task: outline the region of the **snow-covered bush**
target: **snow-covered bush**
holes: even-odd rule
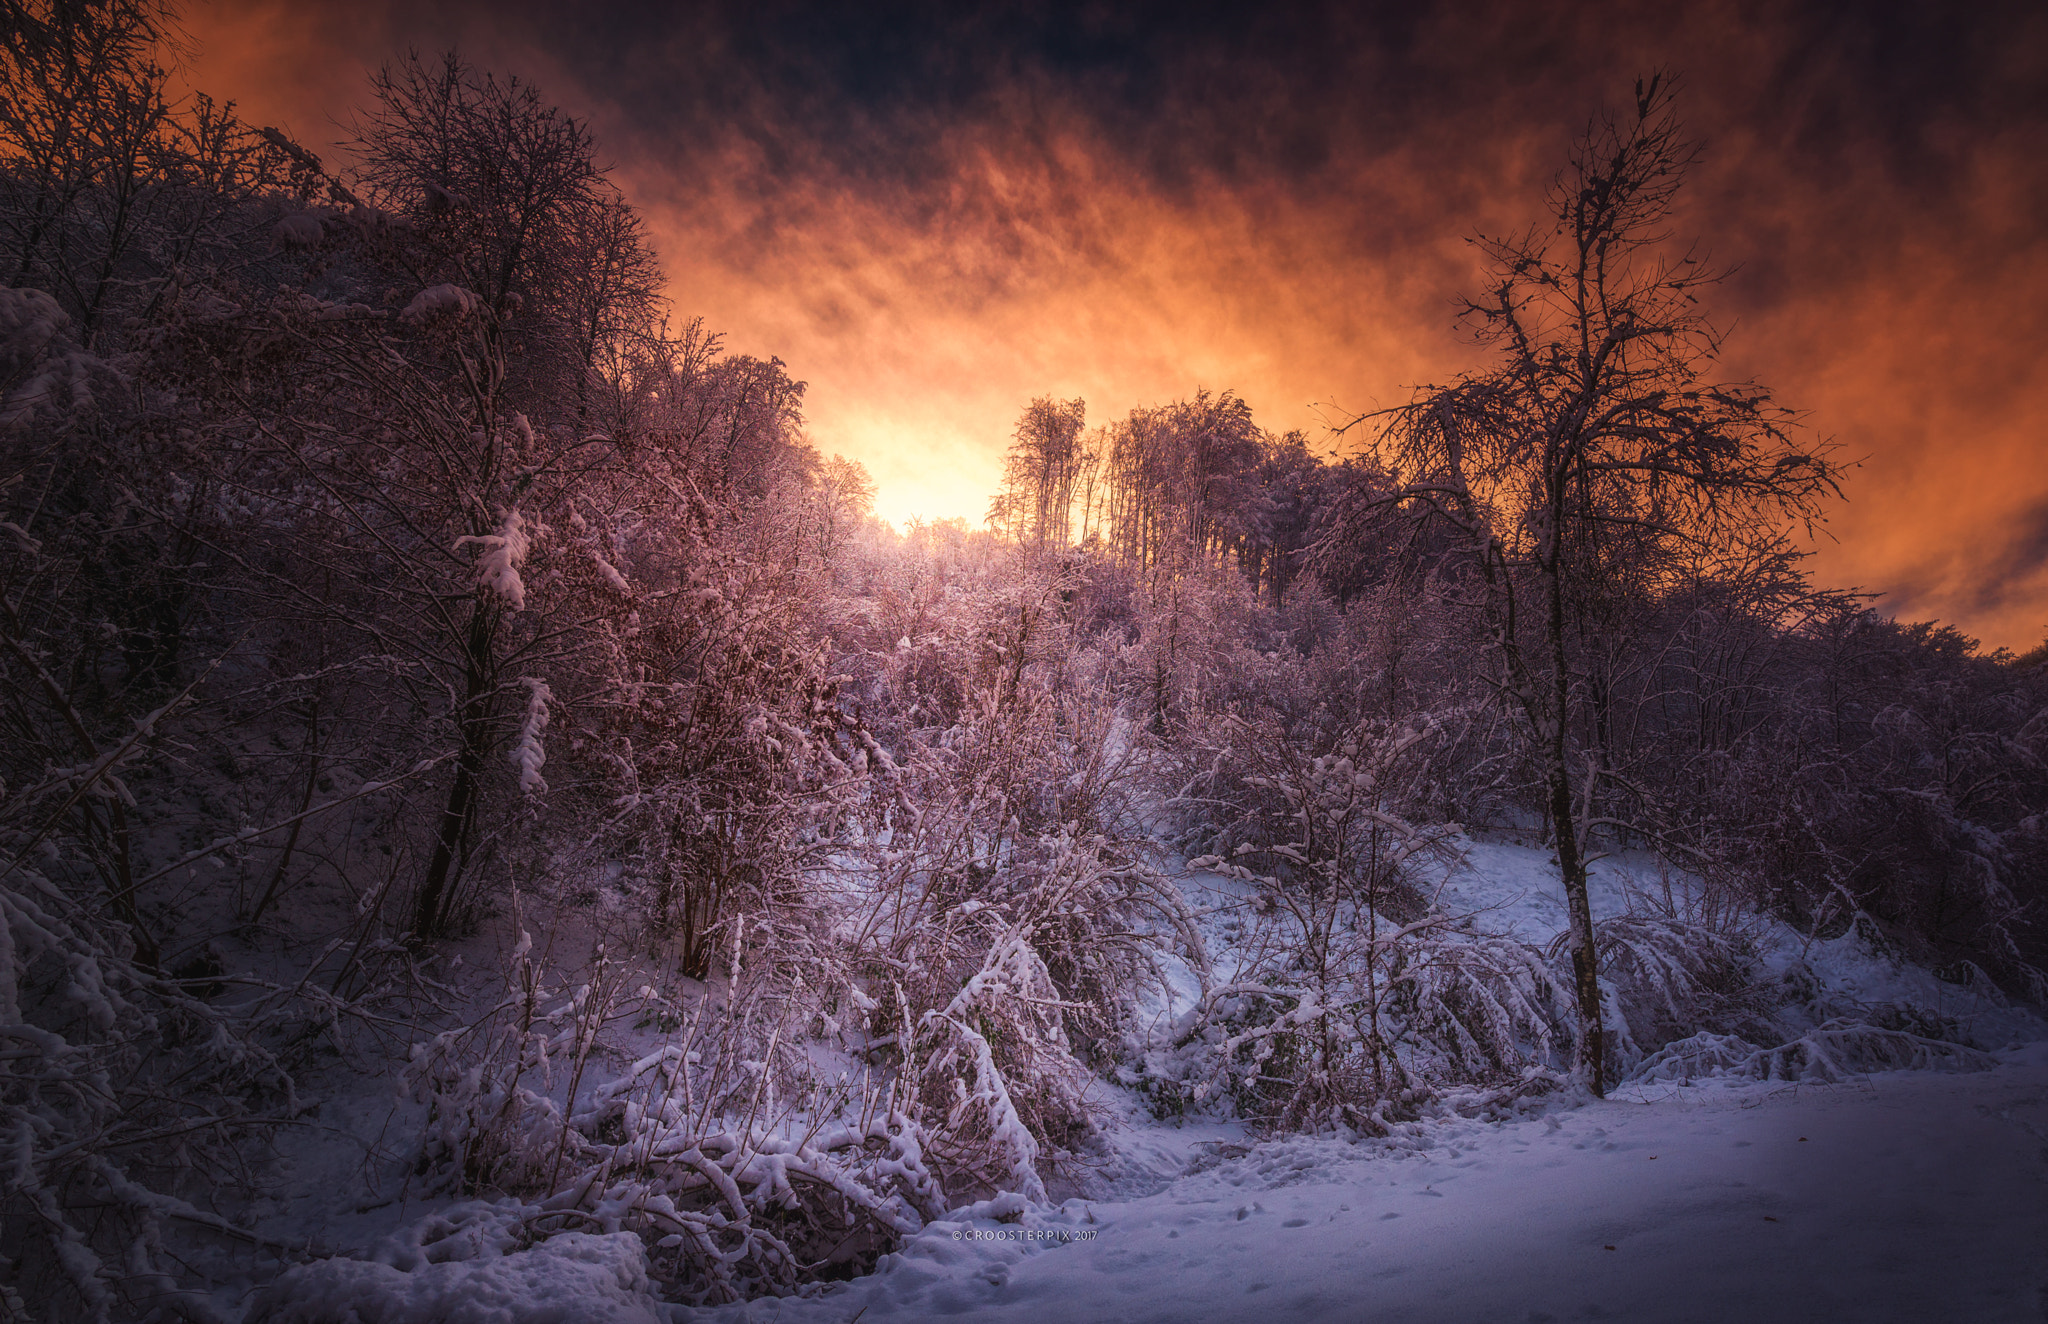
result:
[[[568,807],[586,826],[574,855],[581,866],[619,865],[622,885],[692,979],[709,975],[743,916],[758,937],[772,929],[793,940],[809,932],[815,912],[804,870],[830,847],[874,744],[839,700],[839,679],[826,672],[823,648],[807,639],[805,586],[756,563],[730,545],[747,531],[717,526],[715,512],[703,510],[697,526],[678,519],[665,528],[635,528],[619,557],[651,591],[630,616],[601,632],[586,673],[590,693],[569,749],[583,776]]]
[[[866,1072],[821,1076],[803,1045],[817,1007],[778,979],[735,979],[721,1001],[704,995],[686,1007],[623,985],[621,967],[599,955],[577,988],[557,985],[524,936],[509,958],[513,984],[479,1019],[416,1046],[406,1079],[431,1111],[418,1161],[421,1175],[473,1194],[497,1196],[522,1245],[567,1232],[631,1233],[643,1240],[648,1270],[670,1298],[710,1303],[791,1290],[804,1282],[856,1272],[946,1207],[943,1189],[925,1154],[926,1135],[898,1101],[901,1090]],[[590,1088],[600,1031],[628,1017],[664,1030],[658,1046]]]
[[[0,559],[0,718],[9,734],[0,744],[0,1200],[0,1276],[38,1318],[135,1319],[159,1310],[209,1317],[184,1268],[197,1243],[251,1245],[261,1241],[222,1215],[250,1193],[250,1146],[301,1112],[291,1068],[349,1006],[326,988],[286,988],[224,969],[212,943],[234,873],[226,863],[264,830],[227,831],[163,789],[166,770],[206,732],[195,695],[224,658],[145,709],[116,680],[122,667],[78,642],[119,636],[58,589],[91,569],[106,528],[99,520],[46,515],[5,522]],[[196,873],[214,885],[204,895],[184,880]]]
[[[1142,598],[1136,616],[1137,638],[1115,657],[1120,691],[1149,732],[1163,736],[1186,716],[1215,708],[1242,652],[1259,632],[1251,626],[1260,609],[1249,587],[1233,569],[1203,561],[1180,573],[1155,575],[1150,592]]]
[[[1860,1019],[1834,1018],[1773,1047],[1760,1047],[1738,1036],[1704,1032],[1669,1043],[1643,1061],[1634,1074],[1638,1079],[1672,1081],[1714,1076],[1833,1084],[1852,1076],[1891,1070],[1983,1071],[1997,1064],[1990,1055],[1968,1046],[1874,1025]]]
[[[1154,952],[1177,945],[1200,965],[1202,949],[1178,892],[1133,830],[1127,732],[1111,714],[1045,691],[1027,677],[1009,700],[999,680],[939,745],[918,749],[901,770],[885,838],[872,846],[873,882],[857,926],[863,983],[878,1006],[870,1020],[886,1026],[906,1083],[905,1105],[933,1133],[932,1151],[955,1195],[1013,1192],[1043,1198],[1043,1165],[1082,1143],[1094,1123],[1082,1092],[1092,1070],[1108,1065],[1138,990],[1158,979]]]
[[[235,1236],[238,1229],[192,1202],[212,1183],[231,1184],[241,1162],[238,1141],[296,1112],[290,1077],[260,1040],[261,1019],[206,1003],[175,981],[141,968],[94,908],[81,904],[41,872],[16,862],[0,885],[0,1041],[6,1044],[0,1078],[0,1129],[7,1151],[0,1197],[0,1237],[10,1284],[45,1317],[100,1321],[133,1318],[159,1307],[205,1314],[197,1297],[185,1290],[173,1230],[179,1226]]]
[[[1772,1009],[1762,985],[1755,953],[1741,927],[1717,926],[1674,915],[1633,913],[1604,920],[1597,933],[1603,990],[1610,1003],[1609,1027],[1617,1036],[1613,1067],[1616,1075],[1628,1074],[1644,1057],[1658,1052],[1665,1044],[1697,1034],[1768,1034]]]
[[[1448,1087],[1473,1083],[1519,1089],[1553,1061],[1568,991],[1542,954],[1513,939],[1478,934],[1465,918],[1437,908],[1433,886],[1456,861],[1451,829],[1418,827],[1400,816],[1433,727],[1362,723],[1332,737],[1293,733],[1275,716],[1258,720],[1230,719],[1210,729],[1211,783],[1231,764],[1241,785],[1260,797],[1229,806],[1236,814],[1216,840],[1226,851],[1188,862],[1231,880],[1246,921],[1239,969],[1207,992],[1178,1029],[1179,1066],[1199,1099],[1225,1094],[1246,1115],[1281,1130],[1343,1126],[1378,1133]]]
[[[534,954],[531,935],[523,929],[507,961],[507,985],[502,994],[465,1023],[413,1046],[400,1081],[416,1101],[429,1106],[415,1166],[433,1188],[444,1184],[460,1191],[547,1186],[566,1154],[568,1132],[552,1090],[566,1074],[572,1094],[605,1026],[627,1012],[616,967],[599,954],[587,981],[574,989],[558,986],[546,953]],[[520,923],[515,896],[514,924]]]
[[[1864,917],[1915,958],[1969,978],[1973,971],[2030,1001],[2048,998],[2048,942],[2038,920],[2048,840],[2040,830],[2048,776],[2048,689],[2025,673],[1971,653],[1953,632],[1858,618],[1818,624],[1803,645],[1820,656],[1808,675],[1787,677],[1789,693],[1774,720],[1696,770],[1705,790],[1682,836],[1705,870],[1724,878],[1750,901],[1811,932],[1831,937]]]
[[[1093,1067],[1101,1065],[1138,987],[1154,977],[1149,950],[1173,941],[1180,914],[1169,882],[1126,844],[1091,835],[1063,834],[1011,843],[1001,872],[962,889],[969,894],[951,905],[932,895],[926,906],[889,916],[890,934],[876,979],[899,997],[897,1040],[913,1103],[933,1133],[933,1147],[955,1195],[1013,1191],[1038,1201],[1046,1197],[1041,1162],[1076,1150],[1095,1123],[1084,1093]]]

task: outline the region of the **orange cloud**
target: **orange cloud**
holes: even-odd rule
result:
[[[1552,8],[1474,2],[1358,19],[1348,9],[1156,26],[1084,8],[1071,35],[1029,26],[1023,9],[905,11],[890,29],[773,5],[747,30],[711,11],[611,10],[590,21],[545,7],[408,10],[226,0],[194,10],[193,82],[240,99],[251,118],[309,130],[361,100],[364,73],[402,47],[458,44],[474,61],[522,73],[595,126],[662,249],[678,309],[726,332],[734,349],[781,356],[806,381],[813,442],[868,464],[890,517],[983,514],[1016,416],[1033,395],[1084,396],[1094,423],[1204,387],[1238,389],[1270,429],[1309,429],[1468,367],[1475,351],[1451,327],[1451,301],[1477,274],[1464,235],[1527,225],[1572,133],[1599,100],[1659,63],[1684,66],[1688,120],[1710,143],[1677,225],[1740,270],[1715,297],[1731,335],[1727,372],[1764,381],[1862,463],[1813,562],[1824,580],[1888,592],[1880,608],[1953,621],[1990,644],[2029,648],[2048,630],[2048,467],[2033,406],[2048,329],[2048,129],[2018,98],[2043,78],[2043,22],[1992,7],[1970,27],[1904,11],[1846,18],[1821,6],[1764,17],[1733,4]]]

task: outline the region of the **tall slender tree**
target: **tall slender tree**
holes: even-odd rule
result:
[[[1811,520],[1836,479],[1826,452],[1797,436],[1794,416],[1758,384],[1711,381],[1722,338],[1700,310],[1697,291],[1721,278],[1694,250],[1673,251],[1665,231],[1679,187],[1700,154],[1672,110],[1673,85],[1661,76],[1639,83],[1626,113],[1598,116],[1578,139],[1549,196],[1551,220],[1514,237],[1478,239],[1492,270],[1487,286],[1462,309],[1494,364],[1377,416],[1374,451],[1396,482],[1372,504],[1394,503],[1454,531],[1464,599],[1482,617],[1498,670],[1498,691],[1527,727],[1565,893],[1580,1026],[1578,1068],[1595,1091],[1604,1088],[1609,1056],[1587,882],[1595,799],[1605,774],[1599,724],[1583,720],[1599,686],[1580,664],[1583,627],[1596,623],[1595,606],[1615,593],[1653,591],[1692,554],[1768,540],[1789,520]]]
[[[1067,402],[1041,396],[1029,403],[1020,419],[1006,457],[1003,489],[992,502],[989,519],[992,526],[1010,533],[1026,546],[1064,548],[1072,539],[1072,512],[1077,482],[1093,459],[1082,442],[1086,403],[1079,398]]]

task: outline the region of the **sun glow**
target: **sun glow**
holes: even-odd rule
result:
[[[189,82],[235,95],[252,122],[285,124],[327,156],[369,70],[402,48],[459,45],[470,60],[523,74],[593,125],[661,249],[679,316],[701,316],[735,351],[782,358],[809,387],[805,410],[813,444],[866,464],[888,518],[983,518],[1018,413],[1039,394],[1087,400],[1090,426],[1206,388],[1237,390],[1268,430],[1310,432],[1459,372],[1476,352],[1454,327],[1453,295],[1472,290],[1477,263],[1463,236],[1522,226],[1590,93],[1684,51],[1689,119],[1712,139],[1677,228],[1708,236],[1737,275],[1706,298],[1732,334],[1725,368],[1766,383],[1863,463],[1815,549],[1822,581],[1886,592],[1879,609],[1952,621],[1993,645],[2032,647],[2048,620],[2048,473],[2031,404],[2048,327],[2048,255],[2034,220],[2040,156],[2025,124],[1976,133],[1961,108],[1936,108],[1910,148],[1843,119],[1817,170],[1794,135],[1822,132],[1779,101],[1768,51],[1796,46],[1784,32],[1730,30],[1705,14],[1647,28],[1621,10],[1568,69],[1472,65],[1468,28],[1422,22],[1406,60],[1446,68],[1443,91],[1397,103],[1365,83],[1306,103],[1284,85],[1251,94],[1243,123],[1205,122],[1197,105],[1140,114],[1085,81],[1005,74],[954,112],[819,111],[805,90],[745,85],[727,100],[709,101],[710,58],[683,26],[614,47],[578,36],[552,11],[299,6],[272,0],[228,0],[194,8]],[[1835,75],[1814,97],[1862,95]]]

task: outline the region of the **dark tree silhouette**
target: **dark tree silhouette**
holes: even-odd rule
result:
[[[1377,457],[1397,476],[1394,489],[1374,504],[1395,503],[1455,531],[1469,604],[1482,616],[1498,666],[1499,692],[1527,725],[1567,900],[1580,1023],[1579,1067],[1596,1090],[1605,1079],[1604,1025],[1587,885],[1591,806],[1604,772],[1601,740],[1574,720],[1591,695],[1573,655],[1581,623],[1602,599],[1656,585],[1692,554],[1769,539],[1787,519],[1813,519],[1822,498],[1835,492],[1835,469],[1821,451],[1794,436],[1795,419],[1761,385],[1709,381],[1721,337],[1700,311],[1696,291],[1720,278],[1695,251],[1671,252],[1664,226],[1698,146],[1682,137],[1669,81],[1656,77],[1638,85],[1630,112],[1593,121],[1550,192],[1552,221],[1511,238],[1480,238],[1493,270],[1488,287],[1462,309],[1495,364],[1375,417]]]

